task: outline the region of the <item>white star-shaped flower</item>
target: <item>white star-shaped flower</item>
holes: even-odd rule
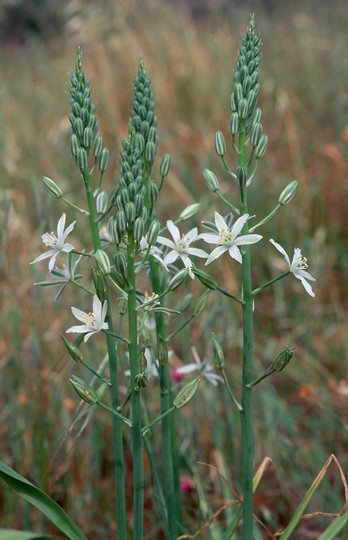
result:
[[[139,243],[140,253],[145,256],[147,254],[149,247],[148,239],[148,235],[142,237]],[[160,262],[163,267],[163,261],[161,257],[162,255],[162,251],[156,246],[152,245],[150,248],[149,253]]]
[[[215,212],[214,217],[217,233],[203,233],[200,236],[205,242],[218,245],[210,254],[206,262],[206,266],[219,257],[227,251],[229,252],[230,256],[242,264],[242,256],[238,247],[238,246],[243,245],[253,244],[262,239],[262,235],[251,234],[239,236],[242,229],[249,218],[249,214],[246,214],[237,219],[234,225],[231,227],[227,224],[224,218],[217,212]]]
[[[194,362],[181,367],[175,369],[175,374],[184,375],[197,371],[202,376],[209,382],[215,386],[217,386],[218,382],[223,382],[223,378],[213,372],[213,368],[210,361],[206,361],[202,362],[199,356],[195,347],[192,347],[191,350],[195,361]]]
[[[106,301],[102,304],[97,295],[93,295],[93,311],[88,313],[82,311],[74,307],[71,307],[71,310],[74,316],[80,321],[84,323],[83,325],[74,326],[69,328],[65,333],[85,333],[84,341],[87,342],[92,335],[101,331],[108,328],[108,323],[105,322],[105,319],[107,311],[107,303]]]
[[[157,241],[162,244],[170,248],[170,251],[164,256],[163,263],[165,267],[175,262],[179,258],[181,259],[185,267],[189,269],[189,274],[192,279],[195,279],[192,271],[192,262],[189,256],[190,255],[196,256],[202,258],[207,258],[208,254],[202,249],[190,247],[190,244],[200,238],[198,234],[198,229],[196,228],[191,229],[187,234],[181,235],[177,226],[170,219],[167,223],[167,227],[173,239],[171,240],[161,236],[158,237]]]
[[[52,249],[42,254],[35,259],[29,264],[35,263],[50,257],[50,259],[48,267],[50,272],[53,270],[55,263],[57,255],[61,252],[68,253],[75,249],[71,243],[67,243],[66,240],[67,236],[71,233],[75,225],[76,221],[70,224],[64,232],[66,218],[66,214],[63,213],[57,224],[57,235],[53,231],[50,233],[46,233],[41,236],[42,241],[46,247],[51,247]]]
[[[287,254],[280,244],[279,244],[272,239],[269,240],[274,246],[283,256],[289,268],[289,270],[296,278],[300,280],[307,293],[313,297],[316,296],[307,280],[312,281],[317,281],[309,272],[305,271],[308,267],[307,260],[302,254],[300,248],[295,248],[293,258],[291,262]]]

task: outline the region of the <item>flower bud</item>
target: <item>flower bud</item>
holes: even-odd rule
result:
[[[280,371],[284,369],[293,357],[293,355],[295,348],[294,348],[287,346],[276,358],[273,363],[272,367],[277,371]]]
[[[240,186],[245,186],[247,182],[247,171],[246,167],[244,167],[238,166],[236,170],[237,180],[238,181]]]
[[[154,220],[151,224],[148,230],[147,237],[147,241],[150,246],[154,245],[156,243],[160,228],[160,224],[158,220]]]
[[[128,224],[130,224],[130,225],[134,223],[136,216],[136,208],[133,202],[128,202],[125,207],[125,213],[127,220]]]
[[[148,137],[148,141],[152,141],[156,146],[158,142],[158,137],[156,128],[153,126],[151,126],[149,130]],[[147,118],[147,121],[149,121],[150,116],[148,114]],[[151,112],[150,113],[152,116]]]
[[[248,103],[246,99],[244,98],[240,100],[238,104],[238,113],[240,118],[242,119],[246,119],[248,115]]]
[[[158,356],[158,360],[160,365],[163,366],[167,364],[169,358],[167,345],[160,339],[159,343],[158,344],[158,352],[157,350]]]
[[[71,136],[70,143],[72,155],[73,155],[76,159],[80,149],[80,144],[77,136],[75,135],[77,134],[72,134]]]
[[[196,318],[198,318],[204,311],[207,305],[208,297],[210,293],[210,291],[209,290],[200,295],[195,304],[193,310],[192,315]]]
[[[142,135],[143,135],[146,140],[148,135],[149,129],[149,123],[147,121],[143,121],[141,122],[140,131]]]
[[[149,141],[146,143],[145,150],[145,158],[148,163],[153,163],[154,160],[156,155],[156,146],[154,142]]]
[[[135,241],[140,242],[144,234],[144,221],[142,217],[137,217],[134,223],[134,239]]]
[[[82,361],[83,360],[83,356],[81,351],[72,343],[68,340],[65,336],[61,335],[63,341],[66,347],[68,352],[73,360],[78,363]]]
[[[160,168],[160,175],[163,177],[167,176],[169,172],[171,160],[171,158],[169,154],[164,154],[161,161]]]
[[[110,274],[111,272],[111,266],[108,255],[102,250],[101,249],[97,249],[95,253],[95,258],[98,265],[102,272],[106,275]]]
[[[298,181],[294,180],[289,183],[281,193],[278,200],[279,204],[283,206],[287,205],[293,198],[297,190],[298,186]]]
[[[112,237],[115,244],[117,246],[119,245],[122,239],[121,236],[120,232],[119,232],[117,224],[115,220],[113,220],[113,222],[111,232]]]
[[[237,106],[235,96],[233,92],[231,95],[230,102],[230,104],[232,112],[236,112],[237,110]]]
[[[125,212],[123,210],[119,210],[117,213],[115,221],[116,223],[117,229],[119,233],[123,233],[126,230],[127,226],[127,221]]]
[[[214,356],[215,362],[217,367],[220,369],[224,367],[224,353],[215,333],[212,333],[211,336],[213,344]]]
[[[224,156],[226,152],[226,145],[224,137],[222,132],[220,130],[216,132],[215,139],[214,144],[215,142],[215,149],[218,156]]]
[[[256,108],[253,114],[252,121],[252,123],[253,127],[256,123],[260,123],[261,121],[262,116],[262,112],[261,108]]]
[[[200,378],[198,377],[189,383],[178,393],[173,402],[173,405],[178,409],[179,409],[185,406],[194,396],[198,388],[200,382]]]
[[[177,310],[181,313],[182,313],[187,310],[191,303],[194,298],[193,294],[189,293],[188,292],[178,304],[176,307]]]
[[[108,204],[108,198],[107,193],[106,191],[102,191],[97,195],[96,202],[96,209],[98,214],[103,214],[106,212]]]
[[[47,191],[53,196],[58,199],[62,198],[63,193],[62,191],[59,187],[53,180],[48,177],[44,176],[42,180]]]
[[[219,191],[219,184],[218,180],[216,176],[213,172],[208,169],[204,169],[203,174],[203,176],[208,187],[210,191],[215,192]]]
[[[94,142],[93,147],[93,154],[94,158],[98,159],[103,149],[103,139],[101,136],[97,136]]]
[[[260,139],[262,132],[262,124],[258,122],[259,123],[254,124],[251,130],[250,137],[250,141],[251,145],[255,147],[258,143]]]
[[[109,159],[109,150],[106,148],[104,148],[101,153],[99,161],[99,169],[101,173],[104,173],[107,168]]]
[[[135,135],[135,147],[138,152],[141,153],[144,151],[145,145],[145,140],[142,134],[138,132]]]
[[[169,283],[168,288],[168,290],[173,291],[181,285],[185,280],[188,274],[189,270],[185,267],[178,272],[174,276]]]
[[[192,270],[194,274],[204,286],[211,290],[216,290],[218,283],[214,278],[205,272],[194,266],[193,265]]]
[[[83,135],[84,128],[82,120],[79,116],[77,119],[76,117],[73,123],[73,128],[77,136],[81,138]]]
[[[117,310],[119,315],[125,315],[126,311],[127,313],[128,303],[126,298],[120,298],[118,301]]]
[[[146,387],[148,379],[147,375],[143,372],[137,374],[134,379],[135,386],[135,390],[137,391],[141,389]]]
[[[261,137],[255,150],[255,155],[256,159],[260,159],[265,153],[267,148],[268,140],[268,136],[265,134],[264,133]]]
[[[88,156],[87,152],[84,148],[80,148],[77,155],[77,162],[78,166],[81,171],[85,171],[88,167]]]
[[[234,90],[234,95],[237,103],[241,101],[243,98],[243,88],[241,84],[236,82]]]
[[[108,297],[108,293],[107,284],[104,276],[102,272],[98,270],[92,269],[93,275],[93,280],[96,293],[101,302],[104,302]]]
[[[180,216],[179,216],[182,221],[184,221],[194,216],[198,211],[200,207],[200,203],[193,203],[185,208],[181,213]]]
[[[93,143],[93,132],[91,128],[90,127],[86,127],[84,130],[83,135],[83,143],[84,147],[89,148],[91,148]]]
[[[149,200],[152,206],[153,205],[154,205],[157,199],[158,195],[158,188],[154,181],[150,181],[147,189]]]
[[[126,275],[127,271],[127,264],[125,256],[122,252],[118,251],[117,251],[114,257],[115,267],[116,271],[120,274],[122,275]]]
[[[239,128],[239,116],[237,112],[233,112],[230,117],[229,130],[231,135],[235,135],[238,134]]]
[[[96,404],[99,400],[98,396],[94,389],[90,386],[84,381],[78,377],[72,376],[70,380],[76,392],[81,399],[92,405]]]

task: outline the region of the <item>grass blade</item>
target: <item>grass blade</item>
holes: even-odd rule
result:
[[[71,540],[88,540],[82,532],[71,519],[65,511],[52,499],[40,489],[35,486],[0,460],[0,477],[15,491],[30,503],[37,508],[61,531]]]
[[[0,540],[58,540],[58,539],[50,536],[46,536],[41,534],[25,531],[21,531],[10,529],[0,529]]]

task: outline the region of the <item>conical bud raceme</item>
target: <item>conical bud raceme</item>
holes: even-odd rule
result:
[[[72,153],[81,172],[87,171],[89,164],[89,153],[91,149],[95,159],[100,157],[99,166],[101,173],[106,169],[108,157],[108,152],[105,147],[103,151],[103,142],[101,138],[97,137],[98,123],[95,113],[96,108],[92,100],[92,95],[90,82],[83,72],[81,51],[79,47],[77,54],[75,69],[70,78],[71,83],[70,92],[70,96],[71,112],[69,117],[71,125],[71,147]]]

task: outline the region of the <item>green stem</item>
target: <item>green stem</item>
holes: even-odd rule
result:
[[[172,435],[172,418],[168,416],[172,409],[171,402],[170,371],[169,365],[167,361],[166,365],[159,365],[160,388],[161,410],[163,414],[161,415],[162,425],[164,480],[164,489],[167,511],[167,532],[169,540],[175,540],[178,534],[177,527],[177,518],[176,497],[174,469],[174,451]],[[167,336],[164,315],[162,312],[156,312],[155,316],[157,339],[158,344],[161,344],[166,350],[167,357]],[[160,269],[156,260],[150,256],[150,273],[153,290],[159,293],[161,292],[161,282]]]
[[[248,387],[251,388],[252,388],[258,384],[260,382],[277,371],[278,370],[273,367],[270,367],[265,373],[255,380],[250,383],[249,383]]]
[[[164,418],[175,410],[175,406],[172,406],[164,412],[159,416],[157,417],[142,428],[142,432],[143,436],[145,436],[149,430],[153,427],[160,421],[164,419]]]
[[[143,441],[141,421],[141,412],[140,393],[135,386],[135,380],[139,371],[137,339],[138,339],[137,328],[136,291],[136,281],[134,257],[135,255],[135,248],[134,235],[133,231],[128,231],[127,258],[127,276],[129,285],[128,300],[129,343],[128,348],[130,361],[131,383],[132,421],[133,427],[132,431],[133,451],[133,495],[134,499],[133,520],[133,540],[143,540],[143,515],[144,485],[143,452]]]
[[[282,205],[279,202],[274,209],[262,220],[254,226],[249,229],[250,234],[251,233],[257,229],[257,228],[266,223],[273,217]]]
[[[126,424],[130,427],[132,427],[132,422],[128,419],[122,415],[114,409],[99,401],[96,404],[105,410],[109,412],[117,418],[117,420],[120,420]]]
[[[169,341],[174,337],[182,330],[193,321],[194,317],[195,319],[194,315],[191,315],[190,318],[189,318],[180,325],[173,333],[166,337],[166,341],[168,342]]]
[[[85,215],[88,215],[88,212],[85,210],[77,206],[73,203],[67,199],[63,196],[62,195],[62,200],[69,206],[73,208],[81,213]]]
[[[216,289],[224,295],[234,300],[243,305],[244,303],[245,302],[241,299],[230,293],[221,287],[219,285]]]
[[[243,498],[243,517],[242,540],[253,540],[253,466],[254,450],[252,420],[252,390],[247,386],[251,383],[252,377],[253,345],[253,302],[251,278],[251,260],[250,245],[246,245],[241,248],[243,261],[242,265],[243,299],[244,303],[242,307],[243,317],[243,363],[242,386],[242,410],[240,414],[241,420],[242,456],[242,479],[241,479]],[[245,133],[244,129],[239,138],[239,151],[238,162],[240,166],[245,166],[246,158]],[[247,190],[246,186],[240,186],[241,211],[241,215],[248,214],[248,207]],[[247,221],[242,230],[243,235],[249,233],[249,226]]]
[[[112,430],[113,428],[113,451],[115,463],[116,504],[117,526],[119,540],[126,540],[127,536],[126,502],[125,499],[125,473],[124,462],[122,425],[119,420],[113,414]],[[109,360],[109,365],[111,385],[110,390],[111,402],[113,409],[117,409],[120,403],[119,389],[117,367],[116,344],[113,336],[109,333],[106,337]],[[97,217],[91,182],[91,178],[88,171],[84,171],[83,176],[84,180],[89,211],[89,219],[93,242],[93,246],[95,251],[101,247],[99,232],[99,227],[96,221]],[[107,305],[108,309],[106,320],[108,323],[109,330],[112,334],[111,299],[109,294]]]
[[[222,201],[232,210],[238,214],[240,213],[240,210],[235,206],[226,198],[225,198],[220,191],[217,191],[215,192]]]
[[[129,341],[125,338],[124,337],[117,334],[110,330],[102,330],[104,334],[105,333],[108,336],[114,337],[114,338],[123,342],[127,344],[129,344]],[[110,329],[110,326],[109,327]]]
[[[286,272],[264,284],[257,288],[252,291],[252,295],[254,296],[260,292],[267,287],[271,286],[271,285],[287,276],[288,275],[290,274],[290,271],[288,271]]]
[[[222,375],[226,386],[226,388],[231,399],[234,403],[240,412],[242,412],[242,407],[234,395],[234,394],[226,376],[226,374],[224,369],[222,366],[221,371]]]
[[[86,292],[91,295],[93,295],[96,293],[93,290],[83,285],[77,281],[75,280],[71,280],[71,283],[75,285]]]
[[[109,386],[111,386],[111,384],[110,380],[105,378],[102,376],[88,364],[82,360],[81,359],[81,364],[92,373],[99,379],[105,383]]]

